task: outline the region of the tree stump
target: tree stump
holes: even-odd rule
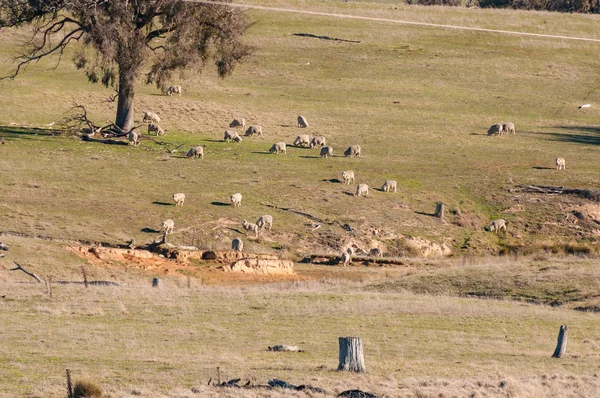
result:
[[[561,325],[560,328],[557,341],[557,345],[555,350],[552,356],[554,358],[561,358],[566,352],[566,348],[568,337],[568,326],[566,325]]]
[[[435,216],[436,217],[443,220],[444,216],[444,203],[440,202],[438,202],[436,206],[436,209],[434,214]]]
[[[152,279],[152,287],[154,287],[159,288],[160,286],[160,279],[157,277],[156,277]]]
[[[339,337],[339,362],[338,371],[351,371],[361,373],[366,371],[364,360],[362,339],[358,337]]]

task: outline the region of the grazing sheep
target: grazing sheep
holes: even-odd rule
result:
[[[502,229],[506,232],[506,221],[503,219],[497,219],[492,222],[489,227],[488,226],[489,231],[493,232],[498,233],[499,230]]]
[[[166,92],[166,95],[171,96],[174,94],[178,94],[180,97],[182,93],[182,89],[181,86],[177,85],[169,86]]]
[[[232,141],[233,142],[238,142],[236,143],[242,142],[242,139],[237,132],[229,130],[226,130],[224,134],[224,141],[228,142]]]
[[[146,111],[143,116],[143,123],[152,123],[159,124],[160,122],[160,117],[156,113],[148,111]]]
[[[269,150],[270,153],[275,153],[277,154],[282,153],[286,154],[286,146],[285,142],[278,142],[274,144],[273,145]]]
[[[177,193],[173,195],[173,199],[175,202],[177,207],[178,206],[183,206],[185,199],[185,194],[183,193]]]
[[[379,248],[374,248],[370,250],[369,255],[372,257],[383,257],[383,253],[381,249]]]
[[[343,171],[342,174],[342,178],[345,184],[350,184],[355,182],[355,176],[353,171],[351,170],[347,170],[349,171]]]
[[[348,266],[350,264],[352,254],[347,251],[343,251],[340,257],[340,261],[344,267]]]
[[[259,228],[257,224],[246,222],[248,221],[244,219],[242,222],[242,226],[247,232],[254,231],[255,233],[255,237],[258,237],[259,233]]]
[[[234,238],[232,241],[232,250],[240,252],[243,251],[243,245],[244,247],[243,241],[239,238]]]
[[[270,215],[263,215],[258,219],[256,223],[260,229],[264,228],[270,230],[272,229],[273,217]]]
[[[487,135],[496,135],[501,136],[503,132],[503,125],[501,124],[493,124],[488,130]]]
[[[242,195],[241,193],[236,193],[232,195],[231,194],[230,200],[234,207],[241,207]]]
[[[510,122],[509,122],[502,124],[502,132],[508,134],[515,134],[515,128],[514,123]]]
[[[240,118],[238,119],[234,119],[228,126],[232,128],[239,127],[245,128],[246,124],[246,122],[244,118]]]
[[[299,135],[292,144],[297,147],[300,146],[310,146],[311,139],[309,135]]]
[[[139,145],[139,137],[138,133],[134,130],[133,130],[129,132],[128,137],[129,144],[135,146]]]
[[[333,155],[333,148],[329,146],[325,146],[321,148],[320,152],[320,156],[325,158],[334,156]]]
[[[251,126],[246,130],[245,135],[246,136],[254,136],[252,135],[262,136],[262,127],[259,125],[253,125],[255,126]]]
[[[360,157],[361,155],[361,147],[358,145],[352,145],[344,152],[344,156],[349,157]]]
[[[304,117],[300,115],[297,119],[298,121],[298,127],[301,128],[306,128],[308,127],[308,123],[305,117]]]
[[[397,192],[397,182],[394,180],[386,180],[382,187],[382,191],[386,192],[390,192],[393,190],[394,193]]]
[[[173,233],[174,225],[174,221],[171,219],[166,219],[162,224],[162,229],[166,235]]]
[[[359,196],[368,196],[368,194],[369,188],[367,184],[359,184],[357,187],[356,194],[357,198]]]
[[[164,135],[165,131],[157,124],[153,123],[149,123],[148,126],[148,133],[149,135],[155,131],[157,136],[161,136]]]
[[[559,170],[565,170],[566,168],[566,163],[564,158],[556,158],[556,169]]]
[[[322,147],[326,145],[326,138],[323,136],[316,136],[312,138],[312,139],[309,146],[311,148],[313,148],[317,146],[321,146]]]
[[[188,158],[192,158],[197,159],[198,157],[202,159],[203,159],[204,154],[203,151],[203,146],[196,146],[194,147],[193,147],[188,151],[186,155]]]

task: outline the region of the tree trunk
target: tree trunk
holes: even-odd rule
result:
[[[438,202],[436,206],[435,215],[435,217],[439,218],[443,220],[444,216],[444,203],[440,202]]]
[[[552,356],[554,358],[561,358],[566,352],[566,348],[568,337],[568,326],[566,325],[561,325],[560,328],[556,348]]]
[[[358,337],[339,337],[339,362],[338,371],[352,371],[361,373],[366,371],[364,360],[362,339]]]
[[[119,77],[118,98],[116,119],[115,124],[124,131],[128,132],[132,130],[134,126],[134,92],[135,76],[132,76],[132,72],[122,71],[120,67]]]

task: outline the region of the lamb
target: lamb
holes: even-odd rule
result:
[[[379,248],[374,248],[370,250],[369,255],[372,257],[383,257],[383,253],[381,249]]]
[[[513,123],[512,122],[509,122],[502,124],[502,132],[508,134],[515,134],[515,127]]]
[[[241,193],[236,193],[232,195],[231,194],[230,200],[234,207],[241,207],[242,195]]]
[[[323,136],[316,136],[312,138],[312,139],[309,146],[311,148],[313,148],[317,146],[321,146],[322,147],[326,145],[326,138]]]
[[[259,125],[253,125],[255,126],[251,126],[246,130],[245,135],[246,136],[254,136],[252,135],[262,136],[262,127]]]
[[[273,217],[270,215],[263,215],[258,219],[256,223],[260,229],[264,228],[270,230],[272,229]]]
[[[556,169],[559,170],[565,170],[566,168],[566,163],[564,158],[556,158]]]
[[[157,124],[153,123],[149,123],[148,126],[148,133],[149,135],[155,131],[157,136],[161,136],[164,135],[165,131]]]
[[[173,85],[175,86],[170,86],[166,91],[166,95],[171,96],[174,94],[178,94],[180,97],[182,93],[182,89],[181,86],[177,85]]]
[[[129,132],[128,137],[129,144],[135,146],[139,145],[139,137],[138,133],[134,130],[133,130]]]
[[[244,118],[240,118],[238,119],[234,119],[228,126],[232,128],[239,127],[245,128],[246,124],[246,122]]]
[[[232,250],[235,251],[242,252],[243,250],[243,245],[244,247],[243,241],[239,238],[234,238],[232,241]]]
[[[300,115],[297,119],[298,121],[298,127],[301,128],[306,128],[308,127],[308,123],[305,117],[304,117]]]
[[[185,194],[183,193],[175,193],[173,196],[173,200],[175,201],[177,207],[178,206],[183,206],[185,199]]]
[[[173,233],[174,225],[174,221],[171,219],[166,219],[162,224],[162,229],[166,235]]]
[[[152,123],[159,124],[160,122],[160,117],[156,113],[148,111],[147,110],[144,114],[143,119],[143,123]]]
[[[325,146],[321,148],[320,152],[320,156],[325,158],[334,156],[333,155],[333,148],[329,146]]]
[[[501,124],[493,124],[489,129],[487,133],[488,136],[498,134],[496,135],[501,136],[503,132],[503,125]]]
[[[355,176],[353,171],[351,170],[347,170],[349,171],[343,171],[342,174],[342,178],[345,184],[350,184],[355,182]]]
[[[273,145],[269,150],[270,153],[275,153],[277,154],[282,153],[287,154],[286,150],[286,146],[285,142],[278,142],[274,144]]]
[[[382,191],[385,192],[390,192],[393,190],[394,193],[397,192],[397,182],[394,180],[386,180],[382,187]]]
[[[489,227],[488,226],[489,231],[493,232],[498,233],[499,230],[502,229],[506,232],[506,221],[503,219],[497,219],[492,222]]]
[[[358,145],[352,145],[344,152],[344,156],[349,157],[360,157],[361,155],[361,147]]]
[[[224,141],[228,142],[232,141],[233,142],[238,142],[236,143],[242,142],[242,139],[237,132],[229,130],[226,130],[224,134]]]
[[[311,139],[309,135],[299,135],[292,144],[297,147],[300,146],[310,146]]]
[[[368,185],[363,183],[364,184],[359,184],[357,187],[356,194],[357,198],[359,196],[368,196],[368,193],[369,189]]]
[[[343,251],[340,257],[340,262],[342,262],[342,265],[345,267],[349,265],[351,261],[351,254],[347,251]]]
[[[188,151],[186,155],[188,158],[192,158],[193,157],[195,159],[199,158],[203,159],[204,154],[203,151],[203,146],[196,146],[194,147],[193,147]]]
[[[248,221],[244,219],[242,222],[242,226],[247,232],[254,231],[255,233],[255,237],[258,237],[259,233],[259,228],[257,224],[246,222]]]

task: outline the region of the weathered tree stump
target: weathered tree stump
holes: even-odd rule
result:
[[[555,350],[552,356],[554,358],[560,358],[566,353],[566,349],[568,337],[568,326],[566,325],[561,325],[560,328],[557,341],[557,345]]]
[[[364,362],[362,338],[358,337],[339,337],[339,362],[338,371],[351,371],[361,373],[366,372],[366,368]]]
[[[157,277],[156,277],[152,279],[152,287],[154,287],[159,288],[160,286],[160,279]]]
[[[443,220],[444,216],[444,203],[440,202],[438,202],[436,206],[436,209],[434,214],[435,216],[436,217],[442,220]]]

